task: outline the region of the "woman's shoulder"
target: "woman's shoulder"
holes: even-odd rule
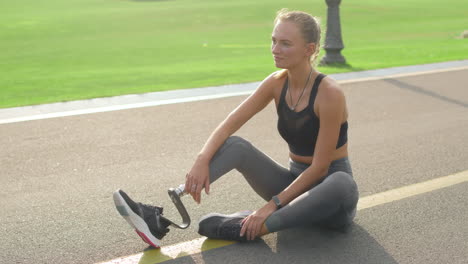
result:
[[[288,75],[288,70],[284,69],[281,69],[283,70],[279,70],[274,72],[269,76],[273,76],[271,77],[277,80],[281,80],[284,81]]]
[[[320,84],[319,95],[321,94],[324,97],[328,97],[326,98],[333,97],[340,97],[344,96],[344,93],[339,84],[336,80],[329,76],[325,76],[322,80]]]
[[[283,86],[287,76],[287,72],[286,74],[281,73],[284,71],[279,70],[281,71],[276,71],[267,76],[261,83],[259,87],[261,89],[276,90],[281,89],[282,85]]]
[[[279,70],[272,73],[264,79],[272,83],[279,84],[283,84],[287,77],[288,76],[287,71],[288,70]]]
[[[346,105],[345,95],[338,82],[332,78],[327,76],[322,80],[317,96],[316,103],[317,111],[315,112],[320,112],[319,108],[325,107],[326,108],[338,109]]]

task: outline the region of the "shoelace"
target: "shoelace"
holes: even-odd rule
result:
[[[150,230],[158,239],[162,239],[169,231],[167,227],[171,224],[162,216],[163,208],[161,207],[155,206],[139,203],[138,203],[144,212],[144,220],[148,225],[150,229]]]
[[[139,206],[146,209],[146,210],[151,211],[156,211],[157,213],[162,215],[163,213],[163,208],[161,207],[151,205],[140,203],[138,203]]]

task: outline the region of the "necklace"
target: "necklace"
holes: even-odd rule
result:
[[[290,109],[294,111],[298,105],[304,93],[311,76],[312,72],[312,69],[311,69],[307,79],[306,80],[304,87],[296,103],[293,107],[290,107]],[[288,79],[288,87],[290,99],[291,103],[293,103],[292,96],[290,88],[291,87],[290,84],[289,77]]]

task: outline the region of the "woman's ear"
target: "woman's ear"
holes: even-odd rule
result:
[[[311,57],[311,56],[316,53],[315,52],[317,47],[316,43],[310,43],[306,44],[306,55],[307,57]]]

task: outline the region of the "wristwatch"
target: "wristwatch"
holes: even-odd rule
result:
[[[276,195],[272,197],[272,199],[274,202],[277,208],[278,209],[282,208],[282,205],[278,197]]]

